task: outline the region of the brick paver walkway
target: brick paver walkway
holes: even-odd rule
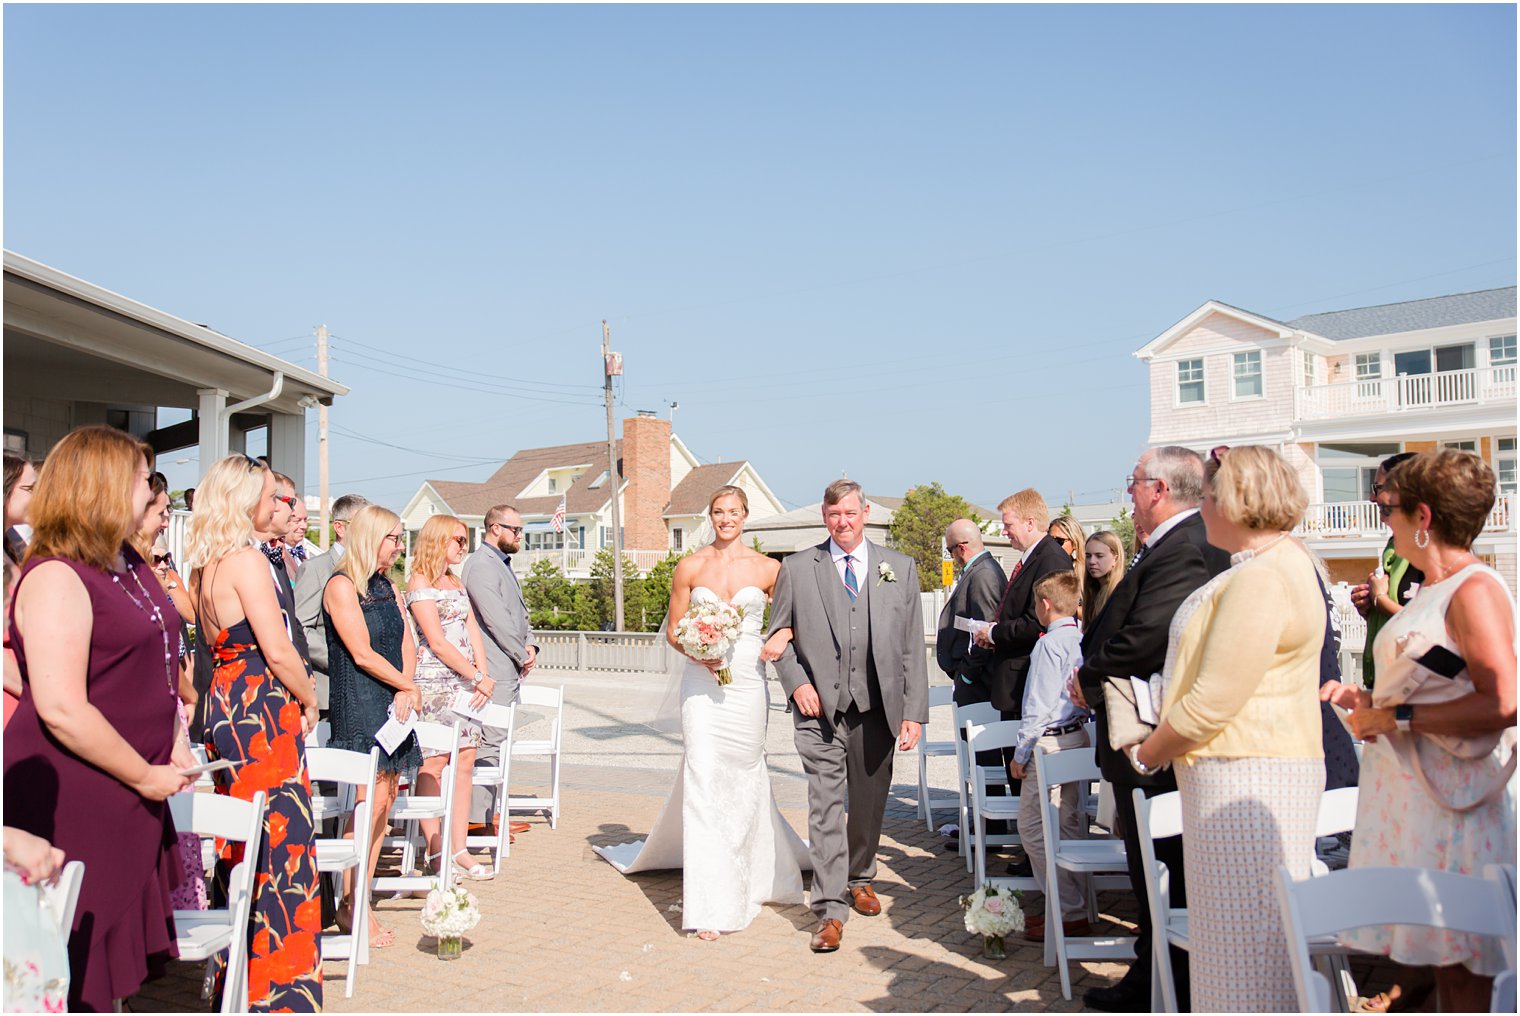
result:
[[[813,955],[807,945],[814,921],[805,906],[767,907],[747,930],[706,943],[679,930],[680,873],[623,876],[592,851],[592,846],[644,836],[653,825],[679,758],[679,743],[618,718],[638,712],[634,698],[638,682],[626,677],[575,675],[563,678],[567,700],[563,811],[556,830],[536,817],[493,882],[472,885],[483,914],[459,962],[441,963],[417,922],[421,900],[382,901],[376,911],[398,940],[360,967],[353,998],[344,998],[344,963],[326,963],[326,1004],[329,1011],[1005,1011],[1010,1010],[1079,1011],[1084,988],[1113,982],[1123,970],[1117,963],[1073,963],[1074,1000],[1063,1000],[1056,968],[1043,966],[1040,946],[1010,938],[1007,961],[983,961],[980,940],[965,930],[956,897],[972,888],[964,866],[914,814],[916,763],[913,754],[898,757],[876,884],[885,912],[877,918],[852,917],[838,954]],[[772,711],[769,746],[778,803],[795,828],[806,832],[805,786],[791,741],[790,720],[779,709]],[[199,1011],[200,966],[176,963],[169,977],[150,985],[132,1003],[137,1011]],[[1128,894],[1103,893],[1099,897],[1104,916],[1120,927],[1135,913]],[[530,791],[545,769],[514,768],[514,792]],[[952,769],[936,769],[937,785],[953,787]]]

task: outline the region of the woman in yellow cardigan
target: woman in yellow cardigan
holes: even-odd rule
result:
[[[1158,728],[1129,755],[1142,774],[1175,761],[1184,812],[1184,860],[1189,903],[1191,992],[1193,1011],[1294,1011],[1298,1007],[1274,889],[1274,872],[1283,864],[1299,879],[1310,876],[1317,808],[1325,780],[1318,691],[1320,657],[1325,629],[1325,601],[1310,553],[1290,536],[1308,501],[1290,466],[1271,448],[1249,446],[1216,450],[1206,467],[1206,493],[1200,509],[1210,543],[1232,553],[1232,566],[1186,599],[1172,620]]]

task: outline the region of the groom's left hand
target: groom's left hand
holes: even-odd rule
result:
[[[921,728],[920,723],[905,719],[902,724],[898,745],[900,751],[909,751],[915,748],[920,738]]]

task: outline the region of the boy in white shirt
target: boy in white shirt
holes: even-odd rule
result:
[[[1018,830],[1035,878],[1045,885],[1046,861],[1042,836],[1043,812],[1039,796],[1034,753],[1036,745],[1051,753],[1090,745],[1083,723],[1088,714],[1073,704],[1066,689],[1067,679],[1081,663],[1081,628],[1075,617],[1081,589],[1073,571],[1062,571],[1042,578],[1034,588],[1037,619],[1046,630],[1032,650],[1022,709],[1023,720],[1009,766],[1011,777],[1022,780]],[[1091,928],[1085,914],[1085,894],[1082,876],[1062,870],[1056,878],[1060,901],[1046,900],[1046,916],[1059,912],[1066,935],[1086,935]],[[1075,784],[1050,787],[1050,801],[1060,807],[1060,839],[1086,837],[1086,816],[1079,813]],[[1027,919],[1025,937],[1031,941],[1044,941],[1044,918]]]

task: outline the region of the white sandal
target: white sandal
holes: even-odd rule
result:
[[[453,854],[453,866],[457,873],[457,877],[461,880],[486,881],[494,878],[495,873],[492,867],[478,862],[472,865],[466,866],[458,863],[458,858],[462,855],[468,859],[474,860],[466,848]]]

